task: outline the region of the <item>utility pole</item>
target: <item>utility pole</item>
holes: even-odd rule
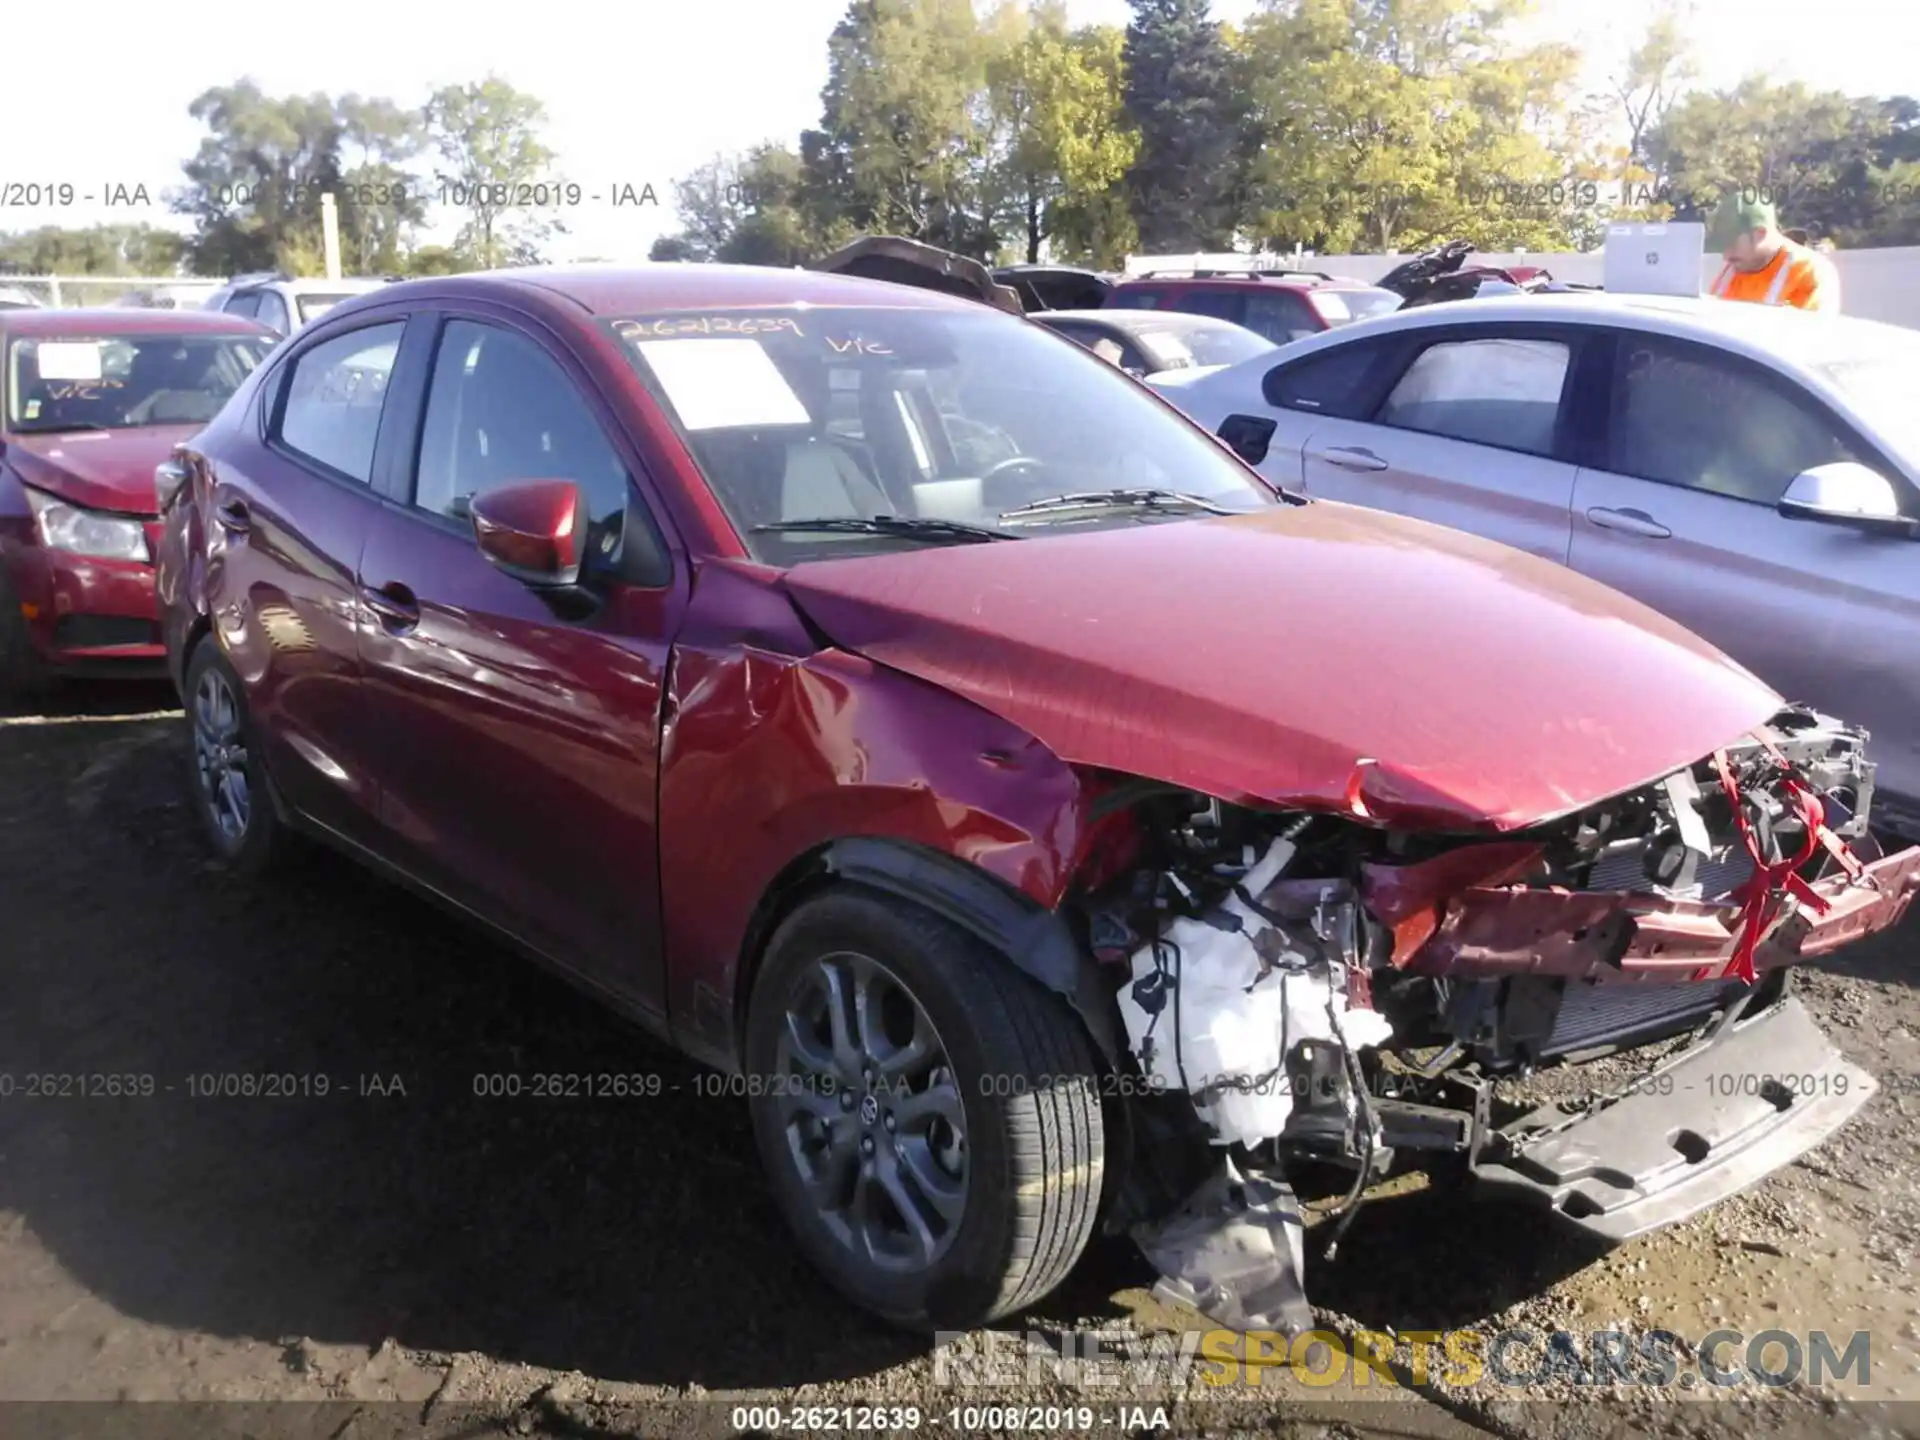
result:
[[[341,277],[341,268],[337,200],[332,192],[322,193],[321,200],[325,278],[330,281],[338,281]]]

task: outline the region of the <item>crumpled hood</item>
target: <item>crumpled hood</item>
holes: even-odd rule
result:
[[[13,435],[6,440],[6,457],[25,482],[83,507],[150,516],[158,513],[153,470],[170,456],[174,447],[205,428],[196,424],[174,424],[41,435]]]
[[[1141,525],[798,565],[784,580],[797,605],[837,644],[962,695],[1032,734],[1065,760],[1186,786],[1230,801],[1338,811],[1409,827],[1510,830],[1556,816],[1657,779],[1766,722],[1784,703],[1778,695],[1707,643],[1643,605],[1539,557],[1426,523],[1323,501],[1236,517]]]

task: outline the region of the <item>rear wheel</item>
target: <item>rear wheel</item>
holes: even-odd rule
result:
[[[972,937],[914,906],[850,888],[808,901],[778,928],[752,991],[745,1046],[755,1135],[778,1201],[807,1257],[849,1298],[891,1321],[916,1328],[972,1328],[1031,1305],[1064,1280],[1091,1235],[1102,1189],[1104,1142],[1095,1061],[1082,1023],[1064,1003]]]
[[[237,873],[252,874],[265,870],[282,852],[286,836],[271,805],[239,678],[210,637],[202,639],[190,654],[184,674],[183,692],[189,737],[189,787],[206,836],[219,858]]]

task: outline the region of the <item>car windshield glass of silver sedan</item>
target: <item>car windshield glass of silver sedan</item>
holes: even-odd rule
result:
[[[7,428],[21,434],[210,422],[267,351],[267,344],[250,336],[142,332],[91,336],[81,335],[16,340],[9,348],[6,378]]]
[[[1180,518],[1213,510],[1249,511],[1278,501],[1213,438],[1178,416],[1114,367],[1024,321],[990,310],[797,307],[610,320],[642,380],[675,418],[716,497],[758,557],[779,564],[999,534],[1006,512],[1052,497],[1121,491],[1157,497],[1145,505],[1077,508],[1038,523],[1092,524]],[[837,521],[832,530],[796,530],[794,521]],[[1034,533],[1031,516],[1004,533]],[[885,529],[862,524],[886,516]]]
[[[1371,287],[1336,290],[1327,289],[1308,292],[1310,302],[1331,328],[1395,311],[1404,305],[1403,297],[1391,291]]]
[[[1182,323],[1182,317],[1170,312],[1158,318],[1166,323],[1138,329],[1136,336],[1144,347],[1170,344],[1190,357],[1186,362],[1198,366],[1227,366],[1278,348],[1271,340],[1244,327],[1227,322],[1211,323]]]
[[[1912,341],[1871,354],[1829,360],[1815,367],[1865,419],[1875,438],[1888,444],[1910,466],[1920,471],[1920,336]]]

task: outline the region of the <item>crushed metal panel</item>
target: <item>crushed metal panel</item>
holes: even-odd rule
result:
[[[1693,1048],[1633,1086],[1623,1097],[1574,1119],[1550,1106],[1531,1113],[1507,1130],[1516,1137],[1511,1153],[1476,1168],[1478,1184],[1549,1207],[1561,1218],[1602,1239],[1617,1242],[1672,1224],[1737,1194],[1823,1142],[1851,1118],[1879,1087],[1870,1075],[1845,1060],[1797,1000],[1792,999]],[[1524,1133],[1537,1125],[1547,1127],[1536,1137]]]
[[[1313,1316],[1303,1288],[1304,1228],[1297,1199],[1288,1185],[1259,1173],[1243,1176],[1230,1156],[1223,1155],[1219,1168],[1177,1212],[1158,1224],[1137,1226],[1133,1237],[1163,1278],[1154,1287],[1155,1298],[1187,1304],[1223,1327],[1244,1333],[1259,1331],[1293,1335],[1312,1329]]]
[[[976,300],[1021,316],[1026,312],[1015,289],[997,282],[987,268],[978,261],[917,241],[897,236],[866,236],[809,263],[810,269],[896,283]]]

